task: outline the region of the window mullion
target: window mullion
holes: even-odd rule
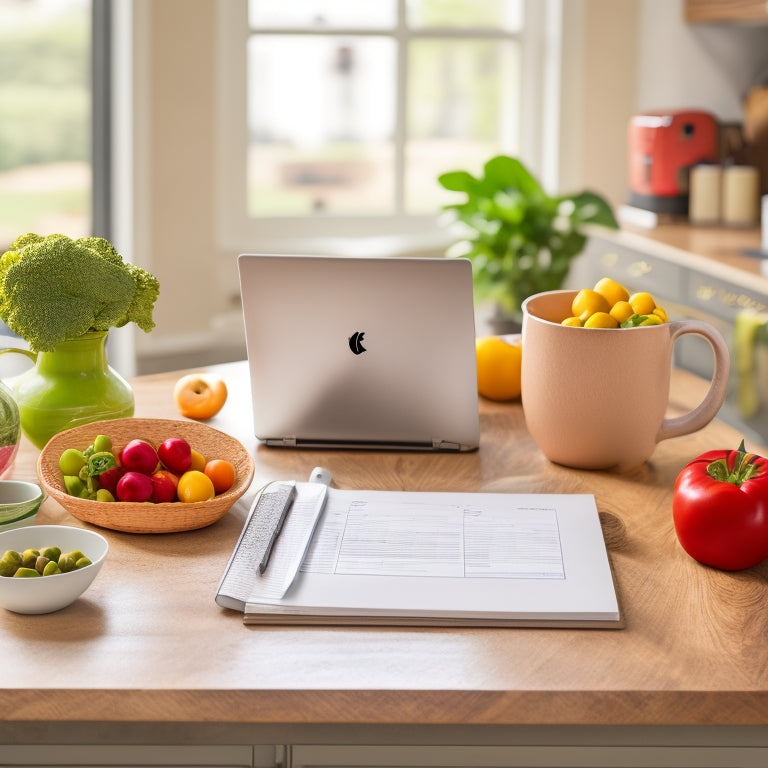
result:
[[[395,96],[396,102],[394,136],[394,155],[395,163],[394,174],[395,214],[399,216],[405,214],[405,164],[407,133],[407,95],[408,49],[409,37],[406,22],[406,0],[398,0],[397,23],[395,35],[397,50],[396,64],[397,68]]]

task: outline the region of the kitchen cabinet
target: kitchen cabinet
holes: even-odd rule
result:
[[[768,4],[763,0],[685,0],[685,20],[689,23],[728,22],[759,22],[768,23]]]
[[[229,745],[139,745],[129,744],[95,745],[82,744],[74,745],[27,744],[23,745],[3,745],[0,751],[0,767],[5,768],[32,768],[56,766],[60,768],[81,768],[97,766],[101,768],[189,768],[286,768],[284,748],[271,746]]]

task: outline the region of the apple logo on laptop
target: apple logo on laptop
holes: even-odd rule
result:
[[[364,338],[364,332],[356,331],[353,335],[349,337],[348,343],[351,350],[356,356],[366,351],[366,348],[362,346],[363,336]]]

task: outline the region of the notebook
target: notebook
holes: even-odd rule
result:
[[[238,262],[253,405],[254,435],[268,445],[291,447],[328,447],[444,451],[468,451],[478,447],[479,431],[471,264],[466,259],[386,257],[378,258],[240,254]]]

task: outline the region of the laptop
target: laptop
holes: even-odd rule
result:
[[[442,451],[469,451],[478,447],[479,431],[471,264],[467,259],[387,257],[375,258],[240,254],[238,264],[252,394],[255,437],[269,445],[291,447],[325,447]]]

